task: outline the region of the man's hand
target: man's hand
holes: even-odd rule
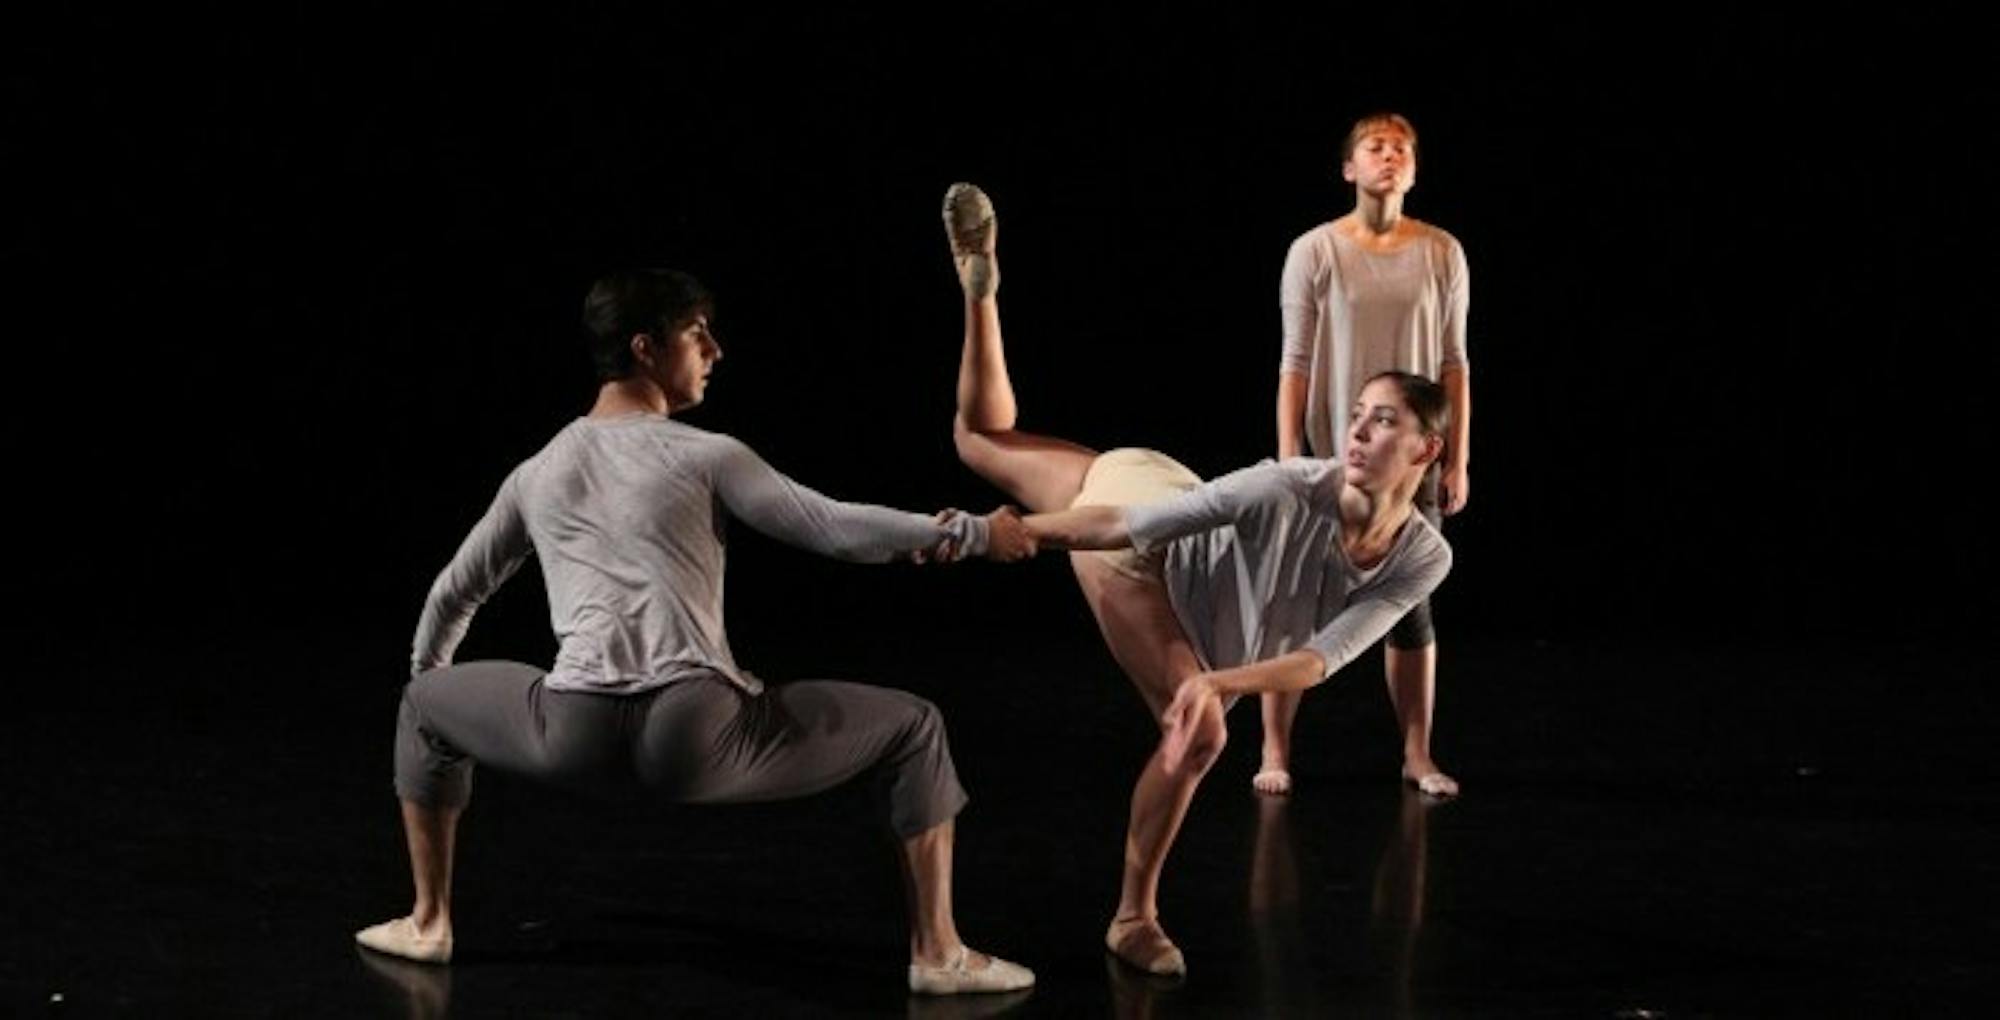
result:
[[[937,544],[928,550],[916,550],[909,555],[913,563],[920,564],[934,562],[942,564],[956,562],[963,557],[963,552],[954,538],[948,535]],[[952,519],[963,514],[958,509],[947,508],[936,513],[933,519],[941,526],[948,525]]]

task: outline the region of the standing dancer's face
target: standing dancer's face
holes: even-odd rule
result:
[[[1407,193],[1413,187],[1416,173],[1416,159],[1413,139],[1396,124],[1386,122],[1369,128],[1356,144],[1351,157],[1342,165],[1343,178],[1361,190],[1379,196]]]
[[[1441,439],[1424,434],[1416,415],[1408,406],[1398,385],[1383,378],[1367,385],[1352,406],[1344,465],[1346,481],[1357,488],[1377,495],[1391,491],[1412,474],[1421,475],[1441,447]]]
[[[722,356],[721,347],[710,330],[707,314],[697,313],[677,324],[671,333],[662,340],[653,342],[653,361],[648,369],[666,396],[671,411],[697,406],[703,400],[708,379],[714,365]]]

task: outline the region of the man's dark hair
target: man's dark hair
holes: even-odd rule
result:
[[[601,278],[592,287],[584,302],[583,323],[585,338],[600,383],[629,377],[635,369],[629,339],[636,334],[647,334],[663,344],[679,326],[696,314],[713,315],[713,296],[693,275],[665,268],[620,271]]]

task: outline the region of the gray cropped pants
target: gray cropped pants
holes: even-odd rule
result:
[[[803,681],[770,687],[754,696],[720,678],[692,678],[638,694],[604,694],[546,689],[541,669],[509,661],[482,661],[449,666],[421,674],[406,686],[401,705],[395,751],[395,787],[400,798],[427,807],[463,807],[470,798],[474,762],[564,787],[600,792],[644,791],[683,803],[737,803],[805,797],[867,773],[879,776],[887,787],[890,826],[902,837],[914,836],[954,817],[967,801],[950,756],[942,717],[932,703],[905,692],[845,682]]]

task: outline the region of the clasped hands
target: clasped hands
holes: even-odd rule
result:
[[[911,554],[916,563],[954,563],[973,553],[993,562],[1014,562],[1034,556],[1038,550],[1038,544],[1017,511],[1009,506],[1002,506],[981,517],[986,535],[985,548],[975,553],[962,545],[955,533],[944,538],[935,547]],[[965,512],[950,508],[937,512],[934,518],[940,525],[948,525]]]

